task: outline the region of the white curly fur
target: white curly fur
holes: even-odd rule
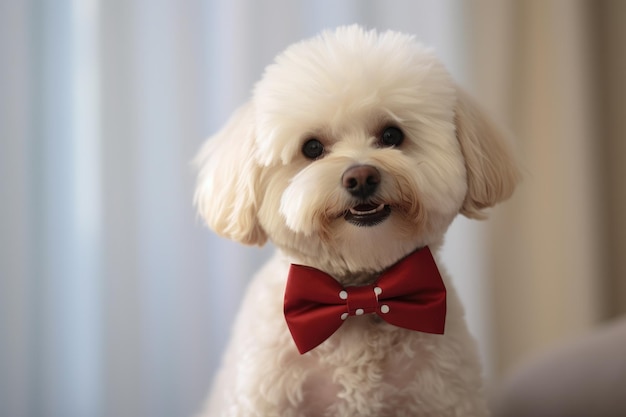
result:
[[[390,326],[373,315],[351,318],[323,344],[302,356],[297,352],[283,317],[282,302],[289,263],[309,264],[330,274],[345,286],[371,282],[378,273],[418,247],[428,245],[436,256],[446,230],[458,212],[479,219],[483,209],[509,197],[519,177],[506,143],[466,95],[456,85],[434,54],[414,41],[412,37],[394,32],[378,33],[350,25],[289,47],[266,69],[251,98],[205,146],[196,159],[200,170],[195,200],[200,214],[217,233],[247,244],[264,244],[269,238],[279,251],[251,281],[204,416],[482,416],[487,414],[482,392],[481,371],[474,342],[466,328],[464,313],[450,279],[439,265],[449,293],[445,335],[424,334]],[[359,202],[341,186],[342,173],[354,165],[372,165],[382,174],[373,203],[390,205],[391,215],[377,226],[359,227],[345,220],[343,214]],[[391,125],[403,130],[406,139],[397,147],[379,146],[380,131]],[[303,142],[314,137],[324,144],[324,153],[313,162],[302,154]]]

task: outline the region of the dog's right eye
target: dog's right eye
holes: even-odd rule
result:
[[[313,138],[306,141],[303,145],[302,149],[302,153],[306,158],[311,159],[317,159],[322,155],[324,151],[324,147],[322,143],[317,139]]]
[[[388,126],[390,127],[385,128],[381,136],[381,144],[386,147],[392,147],[401,145],[403,141],[404,137],[404,133],[398,128],[392,126]]]

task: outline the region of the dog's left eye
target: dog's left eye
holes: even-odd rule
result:
[[[310,159],[315,159],[319,157],[323,154],[324,150],[324,145],[317,139],[314,138],[307,140],[304,144],[302,148],[302,152],[304,156]]]
[[[393,127],[388,127],[383,130],[380,140],[382,146],[390,147],[393,146],[398,146],[402,143],[404,138],[404,134],[399,128]]]

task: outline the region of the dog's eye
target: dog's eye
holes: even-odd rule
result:
[[[323,154],[324,150],[324,145],[317,139],[314,138],[307,140],[304,144],[302,148],[302,152],[304,156],[310,159],[315,159],[319,157]]]
[[[388,147],[395,146],[399,146],[403,142],[404,136],[403,132],[399,128],[393,127],[388,127],[383,130],[380,140],[381,140],[381,145]]]

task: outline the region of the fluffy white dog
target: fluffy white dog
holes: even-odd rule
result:
[[[431,319],[403,313],[390,325],[384,314],[406,303],[382,300],[389,288],[378,278],[411,254],[419,253],[425,259],[439,251],[447,228],[458,213],[473,218],[483,218],[483,210],[509,197],[519,177],[506,142],[452,79],[434,54],[406,35],[394,32],[378,33],[350,25],[289,47],[268,67],[250,99],[202,149],[197,160],[200,170],[195,200],[200,214],[215,232],[243,243],[262,245],[269,239],[279,250],[252,281],[237,318],[233,334],[204,416],[482,416],[487,414],[482,392],[481,370],[474,342],[467,329],[462,307],[449,278],[441,271],[447,292],[447,302],[426,295],[426,304],[436,302],[443,311],[435,320],[446,324],[422,331],[405,328]],[[285,321],[287,309],[308,315],[315,307],[283,305],[292,301],[285,291],[292,263],[307,271],[322,271],[333,279],[324,285],[337,286],[329,317],[314,324],[301,317]],[[305,274],[289,285],[305,295],[322,285]],[[414,270],[405,283],[419,283],[421,270]],[[320,331],[327,334],[320,340],[303,340]],[[331,322],[338,328],[318,330]],[[432,280],[439,279],[435,265]]]

